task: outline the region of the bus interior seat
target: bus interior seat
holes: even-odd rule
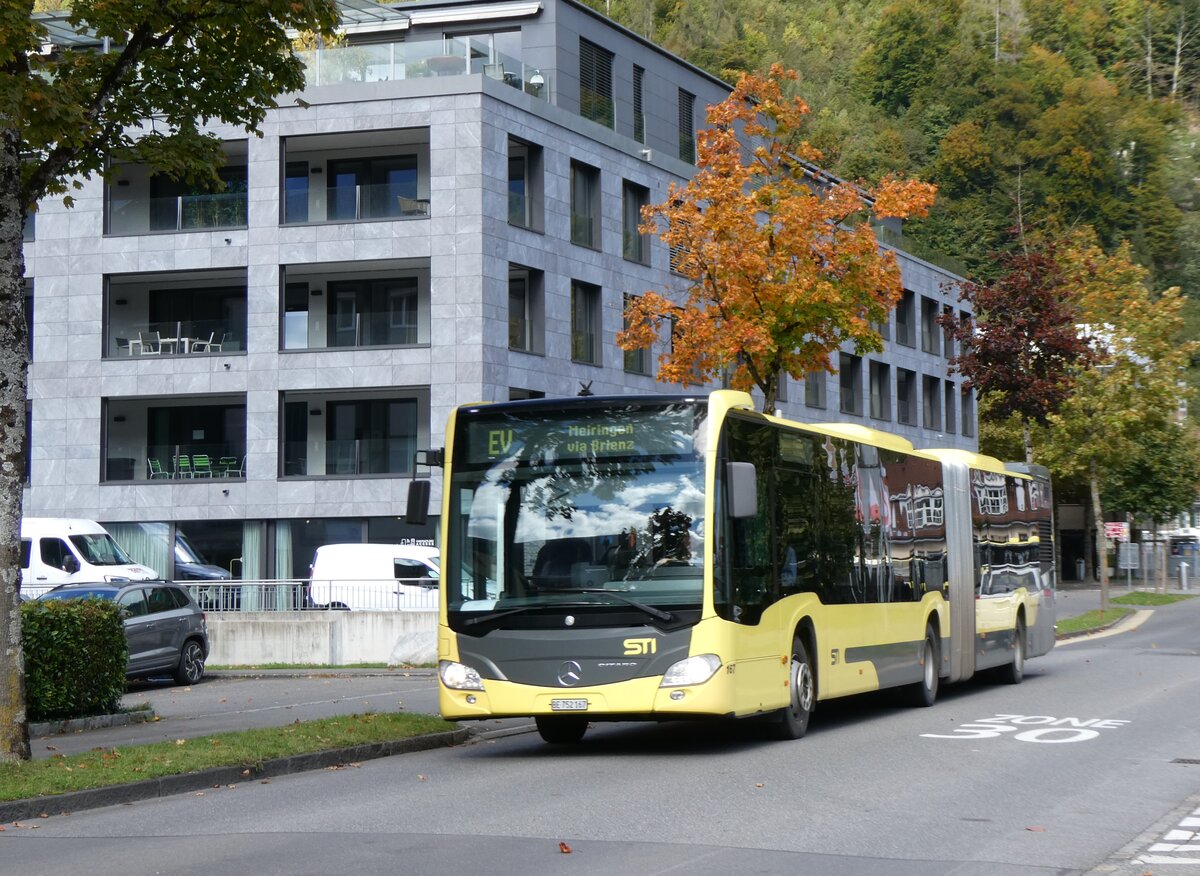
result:
[[[578,564],[586,564],[592,561],[590,546],[586,540],[581,538],[567,538],[548,541],[539,550],[532,569],[532,582],[535,586],[566,587],[572,586],[573,570]]]

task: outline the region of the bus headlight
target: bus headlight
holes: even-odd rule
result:
[[[669,667],[659,687],[672,687],[702,684],[711,678],[721,666],[720,658],[713,654],[704,654],[690,657],[676,663]]]
[[[443,660],[439,662],[439,676],[442,682],[446,687],[457,690],[477,690],[482,691],[484,688],[482,680],[479,674],[476,670],[461,663]]]

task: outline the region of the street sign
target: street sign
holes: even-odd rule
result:
[[[1139,569],[1139,545],[1124,542],[1119,545],[1118,562],[1118,569],[1123,570],[1135,570]]]
[[[1126,522],[1105,522],[1105,538],[1122,542],[1129,542],[1129,524]]]

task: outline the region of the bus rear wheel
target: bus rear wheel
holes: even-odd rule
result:
[[[790,666],[789,688],[790,696],[790,705],[779,711],[774,728],[777,738],[785,740],[801,739],[805,734],[816,700],[816,683],[811,659],[804,641],[797,636],[793,642]]]
[[[1014,631],[1012,662],[996,669],[996,678],[1003,683],[1010,684],[1020,684],[1023,679],[1023,669],[1025,654],[1025,640],[1026,630],[1023,618],[1018,618]]]
[[[553,744],[572,744],[580,742],[587,731],[588,721],[585,717],[575,716],[537,716],[535,720],[538,732],[545,742]]]
[[[939,685],[939,643],[932,626],[927,626],[925,637],[922,647],[921,656],[922,679],[909,687],[909,699],[914,706],[921,707],[928,707],[933,705],[937,697]]]

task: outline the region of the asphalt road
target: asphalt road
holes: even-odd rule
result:
[[[904,708],[884,694],[821,705],[805,740],[779,744],[748,724],[595,725],[579,747],[548,747],[534,734],[515,735],[322,772],[39,820],[0,834],[0,873],[326,873],[338,870],[371,873],[775,873],[990,876],[1048,876],[1052,874],[1200,874],[1200,822],[1200,762],[1200,718],[1200,599],[1159,609],[1133,631],[1072,642],[1028,663],[1025,683],[1016,687],[974,682],[945,689],[933,709]],[[304,691],[325,687],[326,694],[303,702],[401,697],[410,708],[432,689],[432,677],[312,679]],[[225,707],[242,682],[226,678],[192,688],[160,691],[185,704],[225,691]],[[295,711],[256,693],[255,716]],[[208,719],[167,717],[165,725]],[[294,679],[272,679],[255,684],[296,684]]]

